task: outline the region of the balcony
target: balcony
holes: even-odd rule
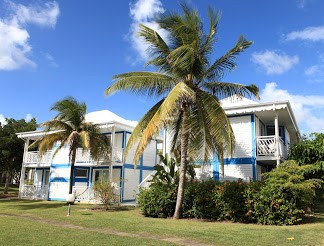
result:
[[[90,155],[90,151],[85,151],[81,148],[78,148],[77,150],[76,159],[76,163],[109,163],[112,158],[112,162],[115,164],[121,164],[123,160],[123,149],[114,147],[112,150],[113,155],[111,159],[111,153],[110,155],[109,153],[108,157],[104,157],[96,161],[93,160]]]
[[[50,166],[51,160],[51,155],[52,151],[47,151],[41,158],[39,155],[39,151],[30,151],[26,153],[26,154],[24,162],[27,166]],[[79,148],[77,151],[76,159],[76,163],[90,163],[88,164],[97,163],[109,163],[111,158],[111,154],[106,158],[99,159],[99,161],[95,161],[91,158],[90,153],[90,151],[84,151],[83,149]],[[121,164],[123,160],[123,149],[114,147],[112,153],[113,151],[113,159],[112,157],[113,164]]]
[[[276,149],[276,140],[275,136],[258,136],[256,139],[257,151],[256,155],[258,160],[276,160],[278,152],[281,160],[286,160],[288,155],[288,150],[283,141],[280,137],[279,140],[279,150]]]
[[[41,158],[39,155],[39,151],[29,151],[28,153],[27,151],[25,158],[24,163],[29,165],[31,164],[35,164],[44,166],[48,166],[50,165],[51,157],[51,151],[47,151]]]

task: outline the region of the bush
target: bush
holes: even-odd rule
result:
[[[177,190],[177,186],[169,186],[164,184],[158,183],[152,183],[149,189],[141,189],[139,194],[137,198],[138,205],[141,207],[143,214],[147,217],[165,218],[170,217],[173,215],[175,209]]]
[[[115,187],[109,182],[97,182],[93,185],[94,193],[95,197],[101,202],[106,210],[112,205],[112,203],[116,201],[118,196],[115,193]]]

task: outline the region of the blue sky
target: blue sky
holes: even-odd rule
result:
[[[56,113],[48,111],[53,103],[69,95],[87,103],[88,112],[107,109],[129,120],[139,120],[157,99],[143,98],[125,93],[119,93],[109,97],[104,96],[104,91],[112,82],[112,76],[124,72],[145,70],[144,64],[147,57],[145,44],[136,37],[136,29],[139,23],[143,23],[153,28],[158,28],[154,22],[154,16],[167,10],[179,11],[178,1],[147,0],[119,1],[81,1],[75,0],[63,1],[26,1],[0,0],[0,122],[6,117],[25,118],[36,117],[39,123],[51,119]],[[198,10],[202,18],[206,21],[206,7],[209,5],[221,11],[222,15],[218,33],[219,40],[215,47],[215,52],[211,59],[216,59],[233,46],[240,34],[255,43],[239,57],[236,69],[225,77],[223,81],[228,81],[247,84],[254,83],[259,86],[261,93],[261,101],[271,101],[290,100],[302,133],[323,132],[324,116],[324,1],[320,0],[246,0],[220,0],[214,1],[192,0],[188,3]]]

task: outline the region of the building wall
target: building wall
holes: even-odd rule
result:
[[[255,126],[256,124],[254,115],[243,115],[239,116],[229,117],[232,128],[235,135],[235,145],[232,157],[229,155],[225,155],[224,164],[224,176],[221,175],[222,171],[220,163],[216,155],[212,161],[212,170],[214,179],[223,181],[226,180],[233,180],[242,179],[247,181],[251,179],[256,179],[257,175],[255,153],[255,140],[256,130]]]

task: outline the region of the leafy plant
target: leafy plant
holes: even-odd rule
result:
[[[108,182],[96,182],[93,186],[94,192],[95,197],[100,200],[100,201],[103,205],[105,210],[107,210],[118,198],[117,194],[116,194],[114,185],[110,182],[106,181]]]

